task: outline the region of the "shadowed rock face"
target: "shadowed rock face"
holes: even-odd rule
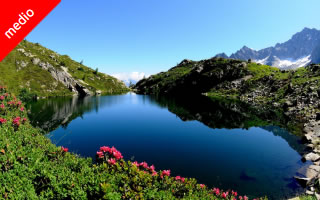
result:
[[[67,72],[67,68],[61,66],[62,71],[52,66],[50,63],[46,62],[40,62],[42,61],[38,58],[33,58],[32,61],[34,65],[37,65],[43,69],[49,72],[54,79],[60,82],[64,85],[71,91],[79,95],[80,96],[90,96],[94,94],[91,92],[85,87],[81,84],[75,79]]]

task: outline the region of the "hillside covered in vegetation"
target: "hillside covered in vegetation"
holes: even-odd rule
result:
[[[13,92],[16,94],[23,92],[24,93],[30,93],[41,97],[56,96],[84,95],[105,94],[115,94],[129,91],[123,82],[113,77],[92,69],[83,65],[82,61],[76,62],[66,55],[61,55],[38,44],[36,44],[23,40],[0,64],[0,84],[5,85]]]

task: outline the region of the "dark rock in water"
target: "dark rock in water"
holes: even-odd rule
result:
[[[307,178],[298,176],[294,176],[294,177],[302,187],[306,187],[311,181],[311,178]]]

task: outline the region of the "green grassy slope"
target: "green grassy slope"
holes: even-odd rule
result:
[[[124,83],[111,76],[98,72],[75,61],[65,55],[60,55],[38,44],[36,44],[23,40],[0,64],[0,84],[5,85],[14,93],[18,93],[23,88],[25,88],[31,92],[35,93],[39,96],[67,96],[72,94],[69,89],[60,82],[55,80],[50,74],[50,73],[37,65],[33,65],[32,58],[39,58],[41,62],[50,63],[55,68],[62,71],[62,66],[66,68],[70,75],[93,93],[98,90],[102,91],[103,94],[109,94],[122,93],[128,91],[128,89],[124,84]]]

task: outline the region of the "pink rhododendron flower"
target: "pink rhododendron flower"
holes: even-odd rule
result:
[[[5,107],[6,106],[2,103],[0,106],[0,108],[4,109]]]
[[[24,111],[24,107],[22,107],[21,106],[20,111]]]
[[[222,199],[223,198],[226,198],[227,196],[227,194],[225,192],[221,194]]]
[[[163,170],[160,176],[162,178],[165,176],[170,176],[171,171],[169,170]]]
[[[232,191],[232,195],[236,197],[238,195],[237,192]]]
[[[175,179],[176,180],[181,180],[181,177],[180,176],[176,176]]]
[[[155,170],[152,174],[152,176],[157,176],[157,172]]]
[[[2,118],[0,118],[0,123],[3,124],[7,122],[7,120]]]
[[[218,188],[214,188],[213,191],[216,195],[219,195],[220,193],[220,189]]]
[[[110,153],[116,152],[117,150],[114,146],[110,149]]]
[[[248,197],[246,196],[243,197],[244,200],[248,200]]]
[[[155,166],[153,165],[152,164],[149,168],[149,170],[153,172],[154,170],[155,172]]]
[[[144,167],[142,168],[148,169],[148,164],[146,162],[142,162],[138,165],[140,166]]]
[[[134,165],[137,167],[139,167],[139,165],[137,161],[136,161],[131,164]]]
[[[104,146],[102,147],[100,147],[100,151],[105,152],[110,152],[111,148],[110,150],[110,147]]]
[[[69,149],[62,146],[61,148],[63,150],[61,151],[68,152]]]
[[[110,160],[109,158],[107,162],[111,165],[115,165],[116,163],[116,159],[115,161],[112,157]]]
[[[203,188],[206,186],[204,184],[200,184],[200,187]]]
[[[100,151],[99,151],[95,154],[97,154],[99,158],[103,158],[104,157],[104,153]]]
[[[20,126],[20,120],[21,118],[20,117],[16,117],[13,121],[13,124],[17,126]]]
[[[0,100],[4,100],[6,98],[4,96],[0,96]]]
[[[113,152],[113,156],[118,160],[123,158],[122,154],[118,151],[117,150]]]

